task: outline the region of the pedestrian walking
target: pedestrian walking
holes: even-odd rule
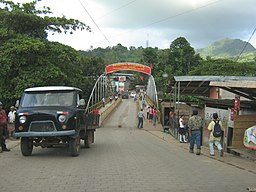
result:
[[[110,95],[109,99],[110,101],[110,105],[112,103],[113,97],[114,96]]]
[[[213,120],[209,123],[208,128],[209,132],[210,130],[209,141],[209,145],[210,155],[212,156],[216,155],[214,153],[214,144],[217,147],[219,152],[220,156],[223,156],[223,149],[221,143],[222,133],[223,129],[222,122],[218,119],[218,115],[217,113],[213,113]]]
[[[177,138],[178,130],[177,132],[178,127],[177,129],[178,125],[178,121],[176,119],[176,115],[174,111],[172,109],[169,114],[169,121],[170,133],[176,138]]]
[[[102,97],[102,106],[105,107],[105,99],[106,98]]]
[[[8,125],[7,130],[8,134],[6,135],[10,138],[13,138],[13,135],[15,127],[14,123],[15,123],[16,108],[13,106],[12,107],[11,105],[10,110],[8,114]]]
[[[1,101],[0,104],[0,143],[1,145],[0,152],[5,151],[7,152],[11,150],[7,148],[5,142],[7,134],[7,123],[8,119],[5,111],[3,108],[3,105]]]
[[[114,97],[116,101],[118,98],[118,94],[114,94],[116,95]]]
[[[147,115],[147,119],[149,119],[149,114],[150,106],[147,106],[147,111],[146,109]]]
[[[192,153],[194,152],[194,145],[196,142],[197,150],[196,155],[200,155],[201,151],[201,131],[204,125],[204,122],[202,118],[198,114],[198,110],[194,109],[196,110],[193,110],[192,116],[189,118],[188,125],[190,137],[190,141],[189,152]]]
[[[142,108],[143,110],[146,105],[146,103],[144,99],[142,101]]]
[[[186,137],[186,127],[185,116],[183,115],[181,115],[179,121],[179,139],[180,143],[185,143],[187,142]]]
[[[141,109],[138,113],[137,115],[138,119],[138,126],[136,127],[140,128],[143,128],[143,120],[145,119],[143,111],[143,109]]]
[[[157,125],[156,124],[157,116],[157,110],[155,106],[153,109],[153,126]]]
[[[153,106],[150,106],[149,111],[149,122],[152,122],[153,118]]]

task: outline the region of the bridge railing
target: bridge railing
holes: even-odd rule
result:
[[[154,78],[152,75],[150,75],[148,81],[148,83],[146,93],[149,99],[151,100],[152,104],[158,108],[159,107],[158,100],[157,92]]]
[[[111,83],[107,75],[106,76],[104,72],[102,75],[100,75],[96,81],[94,86],[90,95],[87,103],[86,110],[87,112],[91,112],[92,110],[96,108],[99,109],[101,108],[103,104],[102,100],[103,96],[105,99],[105,103],[107,103],[109,101],[109,97],[112,93],[113,95],[112,89],[113,91]]]

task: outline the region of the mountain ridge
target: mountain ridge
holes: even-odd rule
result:
[[[234,60],[237,60],[238,58],[239,57],[239,61],[255,61],[256,53],[256,48],[249,43],[246,42],[239,39],[235,39],[225,38],[214,42],[205,48],[197,49],[196,52],[200,54],[201,57],[205,58],[209,56],[209,57],[216,58],[222,58]],[[239,56],[242,51],[244,51],[243,52],[240,58]]]

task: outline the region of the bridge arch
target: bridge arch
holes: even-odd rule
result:
[[[158,109],[158,100],[155,82],[154,78],[151,74],[151,68],[148,66],[139,63],[125,62],[121,62],[119,63],[114,63],[106,66],[105,68],[105,72],[101,75],[100,76],[95,83],[95,84],[89,98],[86,109],[89,111],[93,108],[98,106],[101,101],[101,98],[110,96],[112,93],[112,86],[109,78],[110,74],[119,71],[134,71],[138,72],[143,73],[149,76],[146,93],[148,98]]]
[[[108,74],[118,71],[123,71],[121,70],[130,71],[134,71],[138,72],[143,73],[149,76],[146,93],[148,97],[154,104],[158,109],[158,99],[156,87],[154,78],[151,74],[151,67],[139,63],[125,62],[121,62],[119,63],[114,63],[106,66],[105,69],[105,73]]]

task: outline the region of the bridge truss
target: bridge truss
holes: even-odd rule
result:
[[[86,110],[86,111],[91,112],[94,108],[98,108],[98,109],[102,107],[102,99],[104,96],[106,103],[109,99],[109,96],[113,94],[113,91],[110,79],[109,80],[109,76],[104,73],[101,75],[100,75],[96,81],[89,98],[87,103]]]

